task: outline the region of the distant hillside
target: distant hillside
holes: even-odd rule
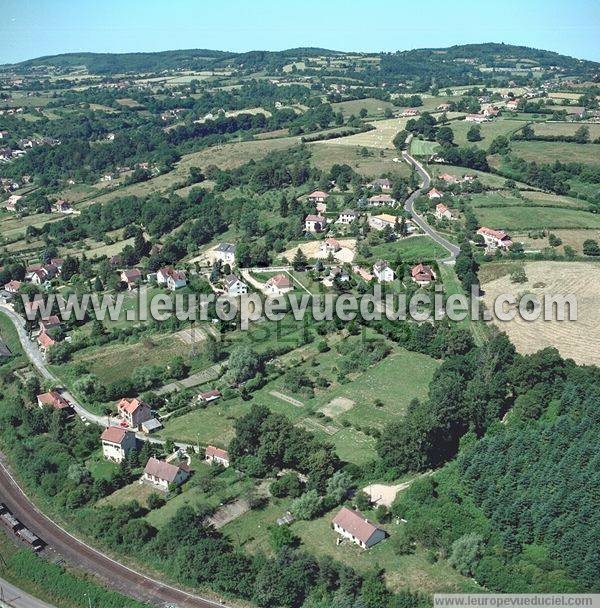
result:
[[[463,45],[437,49],[429,48],[391,53],[368,53],[372,57],[379,57],[381,61],[364,69],[372,73],[376,72],[392,79],[413,78],[418,76],[428,78],[444,77],[449,79],[476,77],[483,70],[494,69],[500,71],[511,69],[523,70],[555,66],[568,75],[592,75],[600,73],[600,63],[577,59],[549,51],[497,43],[483,43]],[[95,74],[113,74],[151,72],[176,69],[192,69],[197,70],[232,66],[249,71],[267,70],[277,72],[290,62],[319,57],[337,58],[341,56],[356,57],[366,54],[344,52],[318,48],[298,48],[281,51],[254,51],[239,53],[198,49],[169,51],[149,53],[72,53],[42,57],[3,67],[25,73],[42,67],[53,67],[65,70],[82,67]]]

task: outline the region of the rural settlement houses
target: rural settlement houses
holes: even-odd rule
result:
[[[151,457],[146,464],[142,480],[165,492],[169,490],[169,486],[178,486],[185,482],[189,477],[190,473],[189,467],[185,464],[176,465]]]
[[[205,461],[209,463],[216,463],[221,465],[225,467],[229,467],[230,463],[229,455],[227,451],[211,445],[206,447],[205,454]]]
[[[332,524],[335,531],[343,537],[350,540],[364,549],[368,549],[385,539],[386,535],[385,531],[368,521],[360,511],[355,511],[343,506],[333,520]]]
[[[130,399],[124,398],[118,403],[117,408],[119,417],[131,428],[139,429],[142,424],[152,418],[151,407],[144,402],[136,398]]]
[[[126,457],[128,453],[136,448],[137,442],[135,433],[124,428],[111,426],[105,429],[101,436],[103,455],[105,459],[118,463],[121,463]]]
[[[482,227],[476,232],[483,237],[486,247],[493,249],[500,248],[507,249],[512,245],[512,241],[509,235],[503,231],[495,230],[486,227]]]

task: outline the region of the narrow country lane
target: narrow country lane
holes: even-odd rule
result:
[[[431,182],[431,178],[422,165],[406,151],[402,151],[402,155],[404,160],[410,165],[414,167],[419,174],[422,180],[420,188],[414,191],[408,198],[405,203],[405,210],[409,212],[413,221],[430,237],[449,252],[450,255],[442,260],[442,262],[450,263],[454,262],[460,250],[458,246],[452,243],[441,235],[426,222],[423,217],[416,212],[414,208],[414,203],[417,197],[425,192],[429,189]],[[410,146],[410,139],[407,141]]]

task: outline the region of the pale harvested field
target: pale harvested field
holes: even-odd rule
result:
[[[332,418],[335,418],[348,411],[355,406],[355,402],[352,400],[345,397],[336,397],[325,406],[321,407],[319,411]]]
[[[562,244],[555,249],[560,253],[564,253],[564,245],[572,246],[579,255],[583,255],[583,242],[588,239],[592,239],[600,242],[600,230],[591,229],[589,230],[560,230],[559,229],[549,231],[562,239]],[[548,237],[534,239],[529,235],[533,233],[521,233],[517,232],[512,234],[513,238],[518,242],[522,242],[526,250],[541,250],[549,246]]]
[[[328,145],[335,145],[356,146],[381,149],[394,149],[392,141],[398,132],[403,130],[409,118],[394,118],[370,122],[376,129],[366,132],[321,142]]]
[[[366,486],[363,490],[370,498],[371,502],[377,505],[383,504],[387,507],[391,507],[398,492],[408,487],[412,483],[409,481],[396,485],[374,484]]]
[[[289,261],[293,260],[297,250],[300,249],[308,259],[328,259],[328,254],[320,251],[320,247],[323,241],[312,241],[298,245],[281,253],[280,257]],[[332,256],[341,263],[350,263],[354,259],[356,244],[356,239],[337,239],[342,248]]]
[[[544,321],[543,316],[534,321],[526,321],[518,317],[509,322],[494,321],[501,330],[506,332],[520,353],[529,354],[550,346],[556,347],[563,357],[572,358],[578,363],[600,365],[600,350],[598,346],[600,339],[600,264],[581,262],[529,262],[524,265],[528,281],[522,284],[513,284],[507,275],[482,285],[485,291],[484,302],[489,310],[493,310],[493,301],[500,294],[508,293],[517,295],[532,294],[543,300],[544,296],[574,294],[577,301],[577,321]]]

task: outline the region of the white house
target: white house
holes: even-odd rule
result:
[[[482,236],[487,247],[492,249],[499,248],[508,249],[512,245],[512,241],[509,235],[503,231],[499,230],[495,230],[485,227],[481,227],[476,233]]]
[[[368,549],[385,539],[386,535],[385,531],[368,521],[360,511],[355,511],[343,506],[333,520],[332,524],[335,531],[343,537],[350,540],[364,549]]]
[[[325,217],[318,215],[310,214],[305,217],[305,229],[307,232],[311,232],[315,233],[320,232],[324,229],[326,225],[326,221]]]
[[[105,429],[101,436],[102,448],[104,458],[117,463],[121,463],[130,451],[136,448],[137,441],[135,437],[135,433],[120,427],[111,426]]]
[[[359,218],[359,213],[350,209],[344,209],[340,214],[336,222],[338,224],[348,225],[355,221]]]
[[[236,248],[235,244],[229,243],[223,242],[225,243],[220,243],[214,251],[214,259],[222,262],[231,265],[235,263],[235,258]]]
[[[266,292],[273,295],[281,295],[290,291],[293,290],[293,283],[289,276],[282,274],[277,274],[270,278],[265,284]]]
[[[385,260],[378,260],[373,266],[373,275],[377,278],[379,283],[390,282],[394,281],[395,274],[389,265]]]
[[[312,203],[324,203],[329,196],[328,194],[322,191],[317,190],[308,195],[308,201]]]
[[[229,455],[227,451],[211,445],[208,445],[205,451],[205,461],[209,463],[215,463],[220,464],[225,467],[229,467],[230,462]]]
[[[379,214],[381,215],[371,216],[368,221],[370,227],[376,230],[383,230],[387,226],[393,229],[395,228],[398,217],[388,214]]]
[[[387,194],[377,194],[369,197],[368,202],[368,206],[372,207],[389,206],[394,206],[397,201],[391,195]]]
[[[145,483],[148,483],[163,491],[168,491],[169,486],[178,486],[185,482],[189,477],[190,473],[190,469],[187,465],[183,464],[176,465],[151,457],[148,461],[145,467],[142,479]]]
[[[442,198],[444,194],[435,188],[432,188],[428,193],[427,195],[430,200]]]
[[[327,255],[330,253],[336,253],[342,248],[340,243],[334,238],[330,237],[325,239],[321,244],[319,248],[320,253]]]
[[[234,274],[230,274],[224,278],[223,283],[225,290],[229,296],[236,296],[248,293],[248,288],[246,284]]]
[[[383,192],[390,192],[392,189],[392,183],[389,179],[385,178],[379,178],[381,179],[376,179],[366,185],[372,189],[379,189]]]
[[[438,203],[436,206],[435,217],[438,219],[446,219],[453,220],[455,219],[450,210],[447,206],[442,203]]]

